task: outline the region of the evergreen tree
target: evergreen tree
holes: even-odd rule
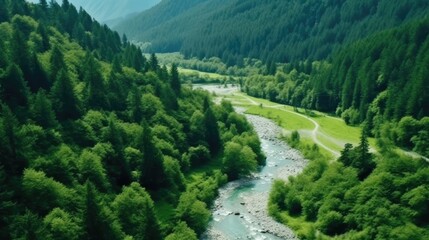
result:
[[[41,52],[45,52],[45,51],[49,50],[50,46],[50,42],[48,34],[45,26],[43,25],[45,24],[39,24],[38,28],[37,29],[38,35],[39,33],[42,39],[40,49]]]
[[[349,143],[346,143],[343,150],[341,151],[341,155],[339,159],[338,160],[344,164],[346,166],[350,166],[352,164],[353,158],[353,154],[352,149],[353,151],[353,145]]]
[[[140,90],[136,87],[130,91],[128,98],[128,109],[130,117],[133,121],[139,123],[141,122],[143,118],[142,99],[142,95]]]
[[[171,76],[171,83],[170,81],[171,87],[176,94],[176,96],[179,96],[181,91],[181,84],[180,82],[178,70],[176,64],[173,64],[171,68],[170,74]]]
[[[41,88],[46,90],[50,88],[51,87],[51,83],[49,82],[48,77],[41,65],[36,54],[32,54],[34,55],[31,57],[32,63],[32,75],[31,77],[27,79],[28,83],[29,86],[32,92],[36,92]]]
[[[27,2],[24,0],[12,0],[14,1],[9,1],[10,3],[10,12],[12,16],[17,14],[20,15],[28,15],[28,9]]]
[[[103,77],[101,73],[100,66],[99,64],[91,53],[87,52],[86,58],[83,64],[84,80],[86,84],[86,96],[85,96],[88,107],[94,109],[101,109],[108,106],[107,99],[105,93],[105,86]]]
[[[31,111],[33,120],[39,125],[43,127],[44,128],[54,128],[58,126],[58,122],[56,119],[55,112],[53,111],[52,104],[50,100],[46,95],[44,90],[40,90],[35,97],[32,104],[32,109]]]
[[[363,180],[364,179],[372,172],[375,167],[375,164],[373,160],[373,156],[370,152],[368,138],[368,133],[366,127],[364,127],[361,135],[360,142],[359,146],[356,149],[356,155],[357,155],[352,164],[352,166],[358,169],[358,173],[359,179]]]
[[[114,226],[114,222],[111,222],[111,216],[106,216],[104,212],[103,213],[103,208],[99,202],[99,197],[96,195],[98,194],[94,186],[91,182],[87,181],[85,185],[86,190],[85,199],[85,209],[83,213],[84,227],[84,231],[85,239],[92,240],[104,239],[107,240],[116,240],[123,239],[121,232]]]
[[[7,179],[9,176],[4,170],[0,162],[0,211],[2,214],[2,218],[0,218],[0,238],[2,239],[6,239],[9,237],[9,233],[7,228],[7,224],[10,219],[9,219],[12,214],[14,210],[15,203],[12,201],[14,192],[12,190],[9,184],[8,183]]]
[[[126,35],[124,33],[122,36],[122,43],[124,46],[128,44],[128,40]]]
[[[124,146],[123,141],[122,134],[115,121],[116,119],[113,114],[109,118],[109,124],[106,131],[104,139],[112,145],[114,153],[107,156],[105,161],[106,167],[108,174],[117,186],[121,186],[130,184],[131,180],[131,176],[128,162],[124,158],[123,154]]]
[[[59,71],[56,81],[53,86],[51,92],[53,98],[54,108],[58,118],[60,120],[76,119],[80,117],[81,113],[79,101],[75,94],[73,85],[67,71],[63,69]]]
[[[4,22],[9,21],[9,13],[7,7],[7,1],[5,0],[0,0],[0,23]]]
[[[155,54],[156,53],[152,53],[150,57],[149,64],[150,70],[153,70],[151,71],[157,72],[159,69],[159,65],[158,60]]]
[[[205,130],[206,128],[205,134],[206,132],[206,142],[208,143],[211,154],[213,155],[217,154],[220,149],[222,145],[221,139],[220,136],[218,124],[213,112],[210,106],[205,110],[204,116]]]
[[[53,82],[54,81],[58,78],[58,74],[62,69],[67,70],[67,67],[64,60],[64,56],[58,45],[55,45],[52,50],[49,64],[50,68],[50,78]]]
[[[154,190],[159,189],[165,182],[165,175],[163,167],[163,158],[162,154],[159,150],[155,145],[153,138],[152,131],[148,124],[143,120],[143,131],[137,140],[139,145],[139,149],[143,154],[143,164],[141,167],[141,178],[140,180],[141,184],[149,189]]]
[[[29,79],[31,78],[32,73],[30,63],[30,53],[28,49],[28,45],[23,34],[20,29],[19,29],[15,25],[14,29],[11,42],[12,47],[12,51],[11,53],[13,62],[19,66],[22,71],[24,79],[28,80]]]
[[[21,173],[26,166],[26,160],[21,156],[19,147],[20,141],[18,134],[19,128],[18,121],[14,115],[11,110],[6,104],[1,105],[1,109],[2,123],[0,131],[0,155],[2,156],[0,159],[0,165],[3,165],[7,173],[13,175]]]
[[[0,79],[0,89],[1,99],[7,104],[15,111],[17,110],[16,107],[21,106],[27,106],[28,101],[29,91],[25,81],[24,80],[22,72],[18,65],[12,63],[6,70],[4,74]]]

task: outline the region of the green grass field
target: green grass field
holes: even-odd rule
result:
[[[229,77],[227,76],[215,73],[202,72],[197,70],[182,68],[179,67],[178,70],[180,74],[187,75],[197,75],[202,78],[207,79],[226,79]]]
[[[289,131],[298,130],[310,130],[314,128],[314,124],[308,120],[298,115],[273,108],[254,106],[252,106],[247,109],[246,113],[250,114],[263,116],[273,120],[285,129]]]
[[[316,127],[308,118],[312,119],[319,124],[319,131],[317,135],[317,139],[326,146],[335,151],[340,152],[344,147],[344,143],[351,143],[354,145],[358,145],[361,133],[361,127],[347,125],[342,119],[329,116],[327,114],[316,111],[312,111],[313,115],[311,116],[304,115],[305,111],[302,109],[297,109],[301,115],[297,115],[292,106],[282,105],[268,101],[268,100],[251,97],[241,93],[235,93],[232,95],[224,96],[225,99],[230,101],[237,106],[246,107],[247,109],[246,113],[263,116],[271,119],[277,122],[280,126],[289,131],[298,130],[312,130]],[[375,146],[375,139],[370,138],[369,140],[370,144],[374,149]],[[311,136],[302,136],[307,141],[311,141]]]

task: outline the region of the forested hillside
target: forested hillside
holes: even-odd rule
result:
[[[333,56],[329,62],[313,62],[307,61],[295,66],[289,65],[284,69],[279,71],[276,76],[252,76],[244,84],[244,91],[253,96],[261,97],[295,106],[335,113],[343,117],[348,124],[359,124],[365,121],[374,136],[381,137],[384,128],[388,128],[392,131],[384,137],[389,139],[400,146],[417,151],[429,157],[429,145],[428,141],[429,131],[429,80],[428,76],[429,52],[429,19],[425,19],[413,22],[399,28],[383,32],[345,47]]]
[[[150,8],[160,2],[160,0],[101,0],[69,0],[70,3],[74,5],[78,9],[81,7],[93,17],[98,21],[109,24],[114,22],[111,20],[115,20],[115,22],[125,19],[128,15],[140,13],[140,12]],[[28,0],[28,2],[37,3],[40,1],[38,0]],[[54,0],[61,5],[62,0]]]
[[[205,229],[211,215],[208,208],[216,196],[218,187],[227,180],[245,175],[264,162],[259,140],[243,116],[236,114],[229,102],[213,105],[208,93],[181,87],[176,66],[160,66],[155,55],[146,60],[139,49],[105,26],[95,21],[83,10],[78,11],[66,0],[60,5],[54,1],[31,4],[23,0],[0,0],[0,234],[1,239],[196,239]],[[242,156],[240,165],[227,156]],[[236,166],[249,166],[245,170]]]
[[[260,59],[264,61],[286,62],[309,59],[311,60],[324,59],[341,46],[370,35],[381,30],[401,25],[411,20],[425,16],[429,10],[429,2],[424,0],[329,0],[325,1],[313,0],[244,0],[235,0],[231,1],[219,0],[187,0],[181,1],[163,0],[158,6],[118,25],[117,29],[126,33],[134,40],[152,43],[148,51],[159,52],[173,52],[180,51],[188,57],[193,56],[200,58],[218,56],[229,65],[242,64],[242,59],[247,57]]]

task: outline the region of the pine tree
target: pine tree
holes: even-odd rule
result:
[[[150,70],[153,70],[151,71],[157,72],[159,69],[159,65],[158,60],[155,54],[156,53],[152,53],[150,57],[149,64]]]
[[[53,98],[54,108],[56,112],[58,119],[61,120],[75,119],[79,118],[81,114],[80,105],[78,99],[75,94],[73,85],[67,71],[63,69],[59,71],[57,79],[52,88],[51,93]]]
[[[173,64],[171,68],[170,74],[171,76],[171,83],[170,81],[171,87],[176,94],[176,96],[179,96],[181,92],[181,84],[180,82],[178,70],[176,64]]]
[[[4,22],[9,21],[9,13],[7,7],[7,1],[5,0],[0,0],[0,23]]]
[[[44,24],[39,24],[38,28],[37,29],[38,34],[40,35],[42,39],[40,49],[41,52],[45,52],[45,51],[49,50],[50,46],[50,42],[49,37],[47,33],[46,26],[45,28]]]
[[[372,172],[375,167],[375,163],[373,160],[373,156],[370,152],[368,138],[368,131],[367,127],[364,127],[361,134],[360,143],[358,147],[356,149],[356,156],[352,164],[352,166],[358,169],[358,175],[360,180],[362,180],[366,178]]]
[[[5,74],[0,78],[0,89],[1,99],[6,103],[15,111],[17,106],[26,106],[28,102],[29,91],[25,81],[24,82],[23,75],[21,69],[17,65],[12,63],[6,70]]]
[[[28,49],[28,45],[26,41],[23,33],[18,29],[17,29],[15,25],[14,29],[11,42],[12,50],[11,55],[12,53],[12,58],[13,62],[19,66],[22,71],[24,79],[29,79],[32,75],[30,63],[30,57],[31,55]]]
[[[154,190],[159,189],[165,182],[165,175],[163,167],[163,158],[162,154],[156,146],[153,140],[152,130],[147,123],[143,120],[143,131],[139,137],[138,142],[139,146],[139,150],[143,153],[143,164],[141,170],[141,184],[149,189]]]
[[[140,90],[136,87],[134,87],[130,92],[128,98],[128,109],[130,117],[133,121],[139,123],[141,122],[143,118],[142,99],[142,95]]]
[[[26,161],[20,156],[19,152],[18,121],[15,116],[7,105],[3,104],[1,107],[1,115],[3,120],[0,131],[0,155],[2,156],[0,159],[0,165],[3,165],[5,167],[5,171],[10,174],[20,174],[26,166]]]
[[[58,77],[58,73],[59,73],[61,69],[67,70],[67,67],[64,60],[64,56],[58,45],[55,45],[52,50],[51,52],[50,63],[50,77],[51,81],[55,81]]]
[[[32,75],[31,77],[27,79],[28,83],[29,86],[32,92],[36,92],[41,88],[46,90],[50,88],[51,84],[48,79],[47,75],[41,65],[36,54],[32,54],[34,55],[31,57],[32,65]]]
[[[88,180],[85,185],[86,190],[85,203],[85,209],[83,214],[85,239],[92,240],[97,240],[101,239],[108,240],[116,240],[123,239],[122,233],[114,226],[114,222],[112,221],[111,216],[106,216],[99,201],[99,197],[97,196],[97,192],[93,184]]]
[[[85,60],[83,64],[84,70],[84,81],[86,84],[86,102],[89,108],[94,109],[102,109],[108,106],[107,97],[106,99],[104,81],[103,77],[101,73],[100,66],[92,54],[88,52]]]
[[[35,97],[31,111],[33,120],[39,125],[45,128],[54,128],[58,126],[58,122],[56,119],[55,112],[53,111],[52,104],[50,100],[47,96],[44,90],[40,90]]]
[[[204,120],[206,131],[206,142],[208,143],[211,154],[213,155],[217,154],[220,149],[222,144],[221,141],[220,137],[219,128],[217,124],[217,121],[212,110],[210,106],[205,110],[204,116]]]
[[[113,181],[117,186],[121,186],[130,184],[131,180],[131,176],[129,167],[128,162],[124,159],[123,152],[124,148],[123,139],[120,130],[117,125],[115,116],[112,113],[109,119],[109,125],[108,125],[104,140],[112,144],[113,149],[114,153],[106,157],[105,163],[108,174],[113,180]]]

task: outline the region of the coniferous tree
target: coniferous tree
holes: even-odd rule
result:
[[[0,0],[0,23],[5,22],[9,20],[9,13],[7,7],[7,1],[5,0]]]
[[[50,78],[53,82],[54,81],[58,78],[58,73],[59,73],[61,69],[67,70],[67,67],[64,58],[64,56],[58,45],[55,45],[52,50],[49,64],[50,68]]]
[[[25,159],[20,156],[19,148],[18,125],[18,121],[15,116],[7,105],[3,104],[2,103],[1,108],[2,123],[0,131],[1,140],[0,151],[2,157],[0,159],[0,165],[4,165],[6,173],[13,175],[20,173],[26,167],[26,163]]]
[[[41,40],[41,46],[40,50],[41,52],[45,52],[45,51],[49,50],[50,46],[50,42],[48,34],[45,26],[43,25],[45,24],[39,24],[37,31],[40,35],[42,39]]]
[[[110,155],[105,157],[108,158],[105,160],[107,172],[115,184],[118,186],[128,185],[131,181],[131,176],[128,162],[124,159],[123,152],[124,147],[123,142],[122,134],[115,121],[113,113],[109,118],[109,124],[105,136],[105,140],[111,144],[113,148],[114,152],[113,154],[108,154]]]
[[[217,124],[217,121],[214,115],[213,111],[210,106],[208,106],[205,111],[204,116],[205,130],[206,128],[205,134],[207,144],[208,143],[211,154],[213,155],[217,154],[220,149],[222,144],[221,141],[220,137],[219,128]]]
[[[36,95],[33,101],[32,107],[31,111],[33,120],[39,125],[43,127],[44,128],[54,128],[58,126],[58,122],[56,119],[55,112],[53,111],[52,104],[50,100],[47,96],[44,90],[40,90]]]
[[[359,145],[356,149],[356,157],[353,161],[352,166],[358,169],[358,173],[359,179],[363,180],[364,179],[372,172],[375,167],[375,164],[373,160],[373,156],[370,152],[368,138],[368,133],[366,127],[364,127],[361,134],[360,143]]]
[[[180,82],[178,70],[176,64],[173,64],[171,68],[170,74],[171,76],[171,83],[170,81],[171,87],[176,94],[176,96],[179,96],[181,91],[181,84]]]
[[[85,207],[83,219],[84,221],[84,234],[86,239],[91,240],[105,239],[106,240],[116,240],[123,239],[122,233],[115,227],[115,223],[111,221],[111,216],[106,216],[100,203],[99,202],[99,197],[97,196],[97,192],[93,184],[88,180],[85,185],[86,192],[85,201]]]
[[[60,120],[77,119],[81,114],[80,104],[78,99],[75,94],[73,85],[67,71],[63,69],[59,71],[56,81],[53,86],[51,92],[53,98],[54,108],[58,118]]]
[[[143,118],[142,99],[142,95],[140,90],[136,87],[130,91],[128,98],[128,109],[130,117],[133,121],[139,123],[141,122]]]
[[[10,184],[8,184],[8,180],[6,179],[10,176],[4,171],[3,164],[2,166],[0,162],[0,212],[2,212],[2,218],[0,218],[0,238],[3,239],[7,239],[9,236],[7,225],[8,221],[10,221],[9,216],[11,216],[13,212],[15,207],[15,203],[12,201],[14,192],[12,190]]]
[[[94,109],[101,109],[108,106],[107,99],[105,93],[105,86],[103,76],[102,76],[99,64],[91,53],[87,52],[86,58],[83,64],[84,80],[86,84],[86,96],[85,96],[88,107]]]
[[[31,57],[32,65],[32,74],[30,78],[26,79],[28,82],[29,87],[32,92],[36,92],[41,88],[46,90],[50,88],[51,84],[46,73],[42,67],[40,62],[36,54],[32,54],[34,55]]]
[[[11,42],[12,48],[12,53],[11,51],[13,62],[19,66],[22,71],[24,79],[29,79],[32,75],[30,63],[30,53],[28,49],[28,45],[23,34],[19,28],[18,30],[16,26],[15,25],[14,29]]]
[[[23,74],[21,70],[18,65],[12,63],[6,70],[4,74],[0,79],[0,89],[1,99],[11,107],[15,112],[17,106],[27,106],[28,101],[29,91],[25,81],[24,82]]]
[[[163,167],[163,158],[162,154],[159,150],[155,145],[153,138],[152,131],[148,124],[143,120],[143,131],[137,140],[139,145],[139,149],[143,154],[143,164],[141,167],[141,185],[153,190],[157,189],[163,185],[165,181],[165,175]]]
[[[155,54],[156,53],[152,53],[150,57],[149,64],[150,70],[153,70],[151,71],[157,72],[159,69],[159,65],[158,60]]]

